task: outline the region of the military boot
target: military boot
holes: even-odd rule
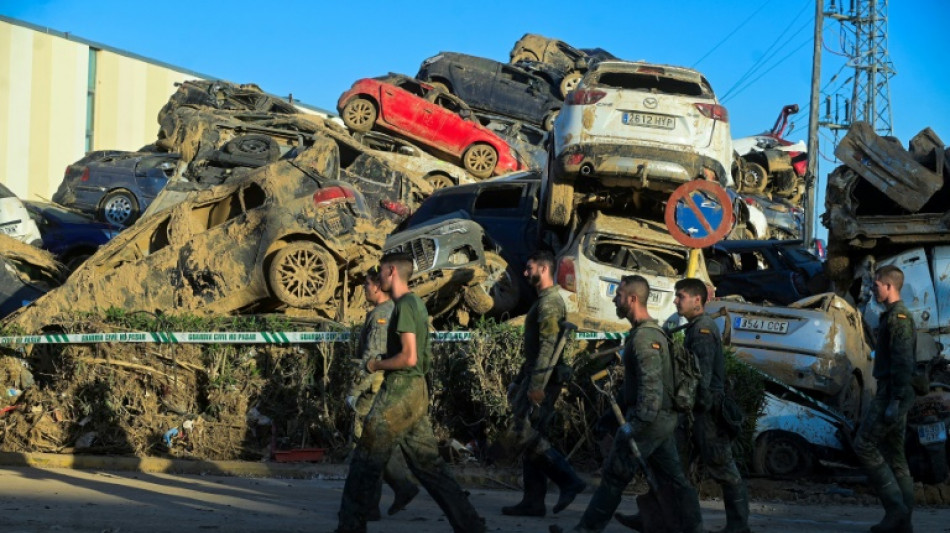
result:
[[[704,533],[701,510],[697,493],[695,489],[690,486],[677,490],[676,501],[676,506],[672,508],[677,510],[679,514],[680,528],[683,533]]]
[[[904,496],[898,484],[890,467],[883,463],[874,467],[868,468],[868,477],[871,485],[877,493],[885,511],[885,516],[882,521],[870,528],[871,533],[881,533],[902,532],[908,523],[909,516],[907,508],[904,503]]]
[[[545,452],[543,457],[545,474],[553,480],[559,487],[559,498],[552,511],[557,514],[571,504],[578,494],[584,491],[587,485],[583,480],[579,478],[571,465],[563,454],[554,448],[548,448]]]
[[[524,489],[522,501],[515,505],[502,507],[502,514],[510,516],[529,516],[542,517],[546,515],[545,498],[547,490],[547,479],[544,471],[535,459],[525,456],[523,462],[523,479]]]
[[[639,532],[643,532],[644,528],[643,520],[640,513],[630,514],[624,514],[617,511],[614,515],[615,520],[622,525]]]
[[[726,527],[722,529],[717,533],[749,533],[750,531],[748,524],[749,508],[748,491],[744,482],[737,485],[722,485],[723,500],[727,521]]]
[[[913,477],[908,476],[896,477],[898,486],[900,487],[904,504],[907,509],[907,517],[904,528],[901,532],[905,533],[913,533],[912,518],[912,512],[915,505],[915,490]]]

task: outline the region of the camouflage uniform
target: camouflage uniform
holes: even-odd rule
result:
[[[714,320],[704,313],[691,320],[685,331],[685,347],[698,357],[702,374],[702,381],[698,389],[697,402],[694,412],[693,439],[699,450],[706,471],[722,488],[724,505],[727,517],[727,526],[722,532],[735,532],[748,531],[748,520],[749,506],[747,490],[732,455],[732,438],[724,426],[722,415],[722,405],[725,398],[725,363],[720,332]]]
[[[362,434],[363,424],[384,381],[384,372],[367,373],[364,366],[370,359],[379,358],[386,354],[386,345],[389,322],[395,306],[392,300],[387,300],[374,307],[368,314],[361,329],[358,347],[358,362],[360,370],[357,379],[347,395],[357,397],[353,431],[354,440],[359,440]],[[383,474],[383,479],[394,491],[397,497],[389,511],[390,515],[402,509],[398,502],[412,499],[419,490],[410,477],[404,456],[401,452],[394,453],[386,464]],[[376,507],[381,496],[381,483],[376,492]]]
[[[674,434],[678,419],[673,407],[671,394],[673,382],[672,365],[667,338],[654,319],[636,323],[631,330],[623,351],[624,379],[622,394],[626,411],[626,419],[633,427],[635,440],[643,458],[654,473],[668,481],[672,486],[676,501],[667,502],[689,522],[683,531],[702,531],[698,498],[684,475],[676,448]],[[579,523],[573,530],[583,532],[600,532],[606,527],[620,502],[624,489],[640,469],[625,437],[619,431],[603,468],[602,480]]]
[[[503,508],[503,514],[543,516],[545,512],[544,498],[547,490],[547,477],[560,487],[561,495],[554,509],[555,514],[567,506],[587,486],[576,474],[562,453],[550,444],[548,434],[555,416],[555,405],[571,369],[562,361],[555,361],[555,349],[561,333],[560,323],[566,318],[565,305],[555,285],[543,290],[526,315],[523,340],[525,360],[513,383],[515,390],[512,398],[513,420],[507,437],[510,445],[523,457],[524,494],[520,504]],[[528,395],[530,390],[544,390],[544,400],[532,409]],[[544,383],[545,374],[550,371],[548,382]]]
[[[421,299],[413,293],[408,293],[397,300],[387,333],[387,358],[395,356],[402,348],[400,334],[404,332],[416,333],[417,362],[415,366],[386,372],[382,387],[365,421],[363,434],[357,445],[344,488],[337,531],[341,533],[364,533],[372,497],[379,482],[383,469],[395,448],[402,450],[413,473],[439,505],[456,532],[485,532],[484,520],[479,516],[439,455],[437,444],[428,415],[429,395],[425,377],[431,368],[431,354],[428,330],[428,315]]]
[[[915,393],[910,383],[915,363],[916,343],[916,329],[912,316],[901,300],[888,305],[878,325],[873,375],[877,381],[877,392],[860,426],[854,445],[859,460],[868,471],[869,481],[876,490],[889,516],[902,516],[906,513],[906,524],[909,530],[910,519],[909,514],[914,505],[913,482],[906,459],[904,448],[907,413],[915,402]],[[886,421],[885,412],[892,400],[899,400],[896,418],[890,422]]]

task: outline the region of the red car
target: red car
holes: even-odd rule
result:
[[[345,124],[354,131],[369,131],[374,125],[400,134],[461,160],[465,169],[476,177],[484,178],[524,169],[524,165],[516,152],[502,139],[479,123],[466,104],[453,95],[403,75],[392,74],[384,77],[360,79],[340,97],[337,107]]]

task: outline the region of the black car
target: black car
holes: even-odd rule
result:
[[[822,261],[810,251],[804,248],[801,240],[726,240],[704,250],[707,272],[716,289],[717,297],[739,295],[748,302],[759,303],[768,302],[784,306],[811,295],[829,291],[829,282]]]
[[[416,78],[456,95],[474,109],[515,118],[551,129],[554,119],[562,106],[558,85],[551,80],[515,66],[484,58],[449,52],[442,52],[423,61]]]
[[[537,209],[541,180],[537,172],[521,172],[481,182],[436,190],[403,225],[404,228],[416,228],[449,217],[470,219],[478,224],[508,265],[508,275],[515,283],[518,293],[518,307],[523,307],[532,300],[533,290],[527,283],[522,274],[527,259],[540,245]]]
[[[528,169],[543,172],[546,166],[548,157],[547,144],[549,133],[542,129],[531,125],[525,122],[503,116],[480,113],[476,113],[476,117],[481,124],[505,140],[511,147],[515,149]]]
[[[96,251],[99,247],[118,235],[122,228],[107,223],[99,222],[88,216],[56,205],[43,202],[26,201],[25,205],[40,231],[43,243],[42,248],[50,252],[71,271],[77,267]]]
[[[109,151],[93,151],[66,168],[64,179],[52,198],[53,202],[94,216],[99,220],[120,226],[131,225],[176,172],[180,156],[175,153]]]

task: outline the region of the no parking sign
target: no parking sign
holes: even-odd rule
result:
[[[678,187],[669,198],[665,211],[665,221],[672,237],[683,245],[693,248],[704,248],[712,245],[723,239],[731,230],[733,222],[732,202],[726,190],[714,182],[703,180],[694,180]]]

